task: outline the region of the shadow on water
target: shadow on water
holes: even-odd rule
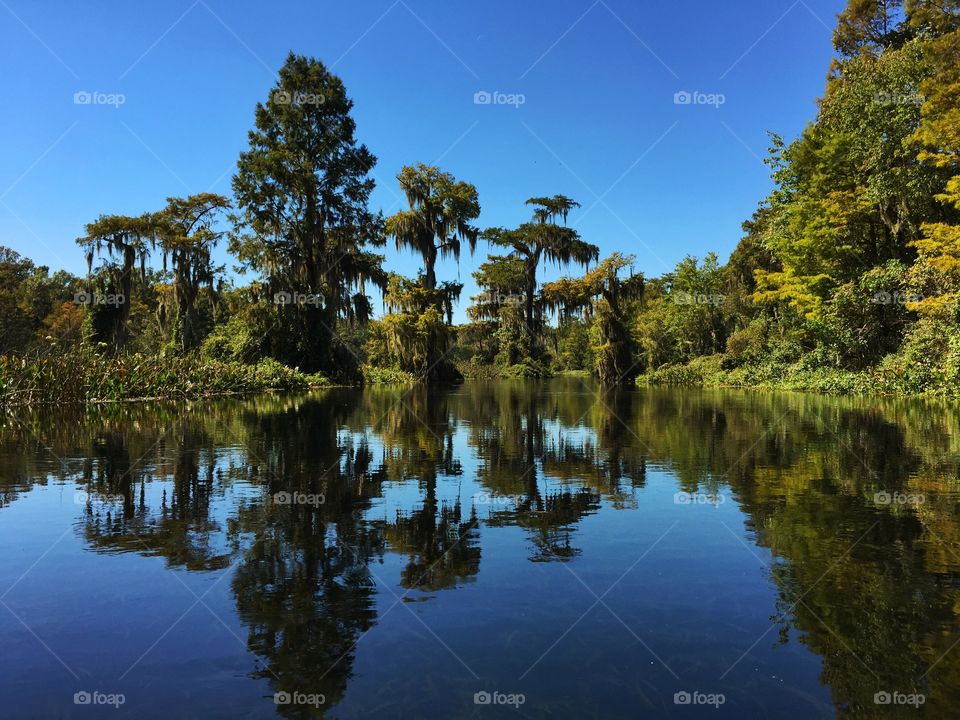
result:
[[[0,521],[41,487],[76,486],[75,538],[97,554],[162,558],[168,568],[201,574],[228,573],[234,613],[255,664],[246,674],[275,694],[322,693],[321,706],[266,701],[252,716],[393,716],[398,707],[368,704],[350,693],[367,632],[402,615],[433,643],[405,609],[424,604],[449,609],[474,586],[485,603],[510,604],[512,591],[481,584],[486,575],[506,583],[518,573],[518,562],[505,569],[506,548],[521,549],[519,572],[548,572],[558,562],[579,573],[612,561],[594,518],[620,528],[619,518],[652,518],[647,492],[669,477],[669,492],[730,499],[741,515],[742,541],[763,566],[741,581],[773,588],[765,620],[772,628],[759,647],[801,645],[819,659],[818,683],[774,688],[748,675],[749,657],[729,676],[752,700],[730,691],[723,712],[789,709],[810,700],[796,717],[813,717],[827,709],[839,717],[917,716],[914,707],[875,704],[876,692],[923,693],[922,717],[948,717],[960,703],[960,624],[960,526],[957,516],[960,482],[960,407],[908,400],[832,398],[807,395],[664,389],[604,392],[577,379],[545,382],[468,383],[456,388],[336,389],[299,397],[268,396],[183,405],[125,405],[51,416],[39,413],[6,417],[0,438]],[[670,716],[683,709],[653,695],[659,682],[634,683],[618,668],[584,669],[570,656],[571,672],[594,676],[583,683],[541,678],[520,712],[525,718],[574,711],[581,716]],[[429,699],[448,716],[476,716],[472,697],[444,698],[445,688],[424,683],[434,697],[414,699],[395,688],[393,697],[414,716],[429,716]],[[756,639],[749,634],[729,639],[726,655],[692,662],[681,648],[660,663],[693,669],[705,661],[722,688],[721,672]],[[466,652],[472,666],[496,665],[486,643]],[[582,596],[570,613],[544,636],[558,636],[585,608]],[[401,660],[409,672],[419,663],[414,654]],[[217,692],[198,677],[197,694]],[[620,558],[612,579],[634,558]],[[656,663],[638,646],[639,661]],[[631,599],[642,613],[645,599]]]

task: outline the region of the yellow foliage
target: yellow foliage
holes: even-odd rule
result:
[[[906,306],[908,310],[926,316],[941,316],[946,313],[951,312],[957,300],[957,293],[948,293],[926,298],[913,302],[907,302]]]
[[[759,269],[754,272],[756,290],[752,296],[752,301],[760,305],[773,305],[786,303],[800,315],[812,320],[818,318],[822,311],[823,302],[819,296],[808,290],[828,278],[822,275],[814,276],[797,276],[789,269],[782,272],[769,272]]]

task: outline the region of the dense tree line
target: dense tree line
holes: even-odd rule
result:
[[[960,384],[960,328],[957,309],[960,266],[960,2],[852,0],[840,16],[834,37],[836,52],[816,119],[791,144],[772,134],[768,161],[776,187],[744,225],[744,236],[724,266],[713,253],[701,260],[687,257],[671,273],[645,281],[624,275],[632,260],[615,254],[583,277],[565,279],[543,287],[537,301],[557,315],[557,326],[545,330],[547,352],[538,358],[553,370],[590,369],[612,383],[641,374],[660,381],[811,386],[832,389],[872,388],[912,392],[930,390],[954,393]],[[510,354],[498,354],[516,332],[515,309],[501,301],[522,287],[519,254],[490,260],[474,277],[488,290],[471,309],[474,325],[461,334],[476,357],[524,371]]]
[[[601,261],[598,248],[566,223],[579,203],[562,195],[531,197],[531,219],[515,228],[479,228],[480,199],[475,186],[437,167],[411,163],[396,176],[410,207],[386,218],[369,208],[376,157],[356,137],[351,102],[341,81],[318,60],[290,54],[265,102],[258,103],[248,146],[238,160],[232,199],[209,193],[167,200],[166,207],[135,217],[104,215],[91,222],[78,242],[88,254],[89,274],[83,279],[37,267],[9,250],[0,255],[0,291],[11,298],[0,306],[5,355],[24,356],[83,345],[103,354],[188,355],[210,361],[252,363],[267,359],[344,382],[408,379],[451,380],[466,375],[541,377],[563,371],[593,372],[608,384],[646,380],[953,393],[960,384],[960,57],[959,0],[850,0],[834,31],[835,54],[816,118],[791,143],[772,133],[768,157],[775,188],[743,226],[744,235],[724,266],[715,254],[682,260],[673,271],[653,279],[633,271],[633,257],[615,253]],[[453,325],[453,311],[464,285],[437,277],[437,260],[475,252],[482,243],[490,253],[473,274],[481,292],[470,300],[467,324]],[[419,255],[424,270],[414,279],[384,272],[382,248],[390,241]],[[250,270],[255,280],[238,285],[213,260],[213,248],[224,238],[241,274]],[[538,279],[545,264],[584,272],[545,284]],[[375,320],[372,292],[383,296],[384,314]]]

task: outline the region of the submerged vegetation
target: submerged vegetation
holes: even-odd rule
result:
[[[342,82],[318,60],[290,54],[265,102],[257,104],[248,148],[238,159],[232,199],[208,193],[167,200],[165,208],[138,216],[101,215],[77,241],[87,253],[88,278],[51,271],[0,248],[0,331],[3,337],[0,395],[5,400],[95,400],[368,382],[450,381],[465,377],[542,377],[560,373],[594,373],[606,384],[637,382],[755,386],[846,392],[960,394],[960,0],[850,0],[833,34],[836,53],[815,120],[792,143],[772,134],[768,161],[775,187],[744,226],[744,235],[724,266],[716,255],[682,260],[672,272],[652,279],[633,271],[633,257],[616,252],[601,260],[598,248],[566,223],[579,204],[564,195],[530,197],[531,219],[515,228],[479,228],[480,200],[476,187],[434,166],[405,166],[396,177],[410,207],[387,218],[369,208],[376,157],[355,138],[352,103]],[[452,319],[464,285],[437,277],[437,259],[475,252],[481,242],[492,252],[472,275],[481,289],[458,327]],[[424,269],[415,279],[385,272],[379,251],[389,240],[420,255]],[[239,273],[252,272],[250,283],[237,285],[213,259],[215,246],[225,238]],[[537,276],[545,264],[584,272],[542,285]],[[386,314],[374,318],[373,290],[382,293]]]

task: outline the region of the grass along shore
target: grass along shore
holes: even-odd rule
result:
[[[271,390],[301,390],[332,385],[327,378],[319,374],[307,374],[268,358],[254,364],[206,359],[196,356],[154,355],[132,354],[112,357],[100,354],[90,347],[80,346],[63,353],[49,353],[38,357],[0,355],[0,405],[48,403],[89,403],[152,399],[191,399],[210,396]]]

